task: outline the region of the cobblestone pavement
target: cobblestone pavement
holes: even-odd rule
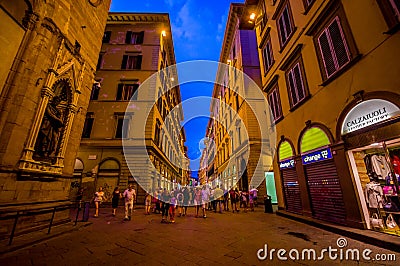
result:
[[[101,209],[99,218],[89,218],[94,224],[18,251],[7,253],[0,257],[0,265],[151,265],[175,265],[179,264],[196,265],[252,265],[269,264],[332,265],[340,263],[340,259],[330,260],[328,251],[324,253],[324,261],[290,260],[283,262],[278,260],[276,250],[273,254],[273,261],[268,258],[262,261],[258,259],[257,252],[267,244],[268,251],[282,248],[287,250],[286,257],[291,249],[299,250],[301,259],[303,249],[315,249],[318,257],[322,249],[331,247],[337,249],[339,235],[272,214],[265,214],[261,208],[257,208],[255,212],[243,212],[235,213],[229,212],[219,213],[207,212],[207,218],[194,218],[194,208],[189,208],[189,214],[184,217],[177,217],[175,224],[162,224],[160,214],[144,215],[142,208],[135,211],[131,221],[123,221],[123,211],[121,207],[115,218],[111,214],[111,210],[107,208]],[[337,255],[342,250],[344,259],[347,249],[360,249],[360,261],[354,261],[342,260],[347,265],[399,265],[400,254],[347,238],[347,246],[338,250]],[[395,254],[397,262],[364,261],[361,254],[364,249],[369,249],[373,252],[367,255],[372,258],[377,254]],[[290,254],[295,256],[295,250]],[[259,254],[264,256],[264,251]]]

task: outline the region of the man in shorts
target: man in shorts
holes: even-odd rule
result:
[[[124,191],[123,196],[125,200],[125,216],[124,220],[131,220],[132,213],[133,209],[133,205],[136,198],[136,192],[132,187],[132,185],[129,185],[127,189]]]

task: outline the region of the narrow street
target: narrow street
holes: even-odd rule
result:
[[[111,216],[111,210],[107,208],[101,209],[99,218],[90,218],[91,225],[24,249],[3,255],[0,259],[0,265],[137,265],[249,265],[272,264],[320,265],[322,261],[314,261],[307,260],[301,260],[302,249],[316,249],[316,257],[320,256],[322,249],[331,247],[338,249],[337,239],[342,236],[272,214],[266,214],[261,207],[256,208],[255,212],[243,212],[235,213],[229,212],[219,213],[207,212],[207,218],[195,218],[195,212],[193,207],[189,208],[187,217],[176,217],[176,224],[160,224],[161,216],[157,214],[144,215],[143,209],[136,209],[132,221],[123,221],[123,210],[120,206],[116,217]],[[377,263],[363,260],[361,256],[363,250],[370,249],[369,257],[374,258],[375,254],[395,254],[398,261],[400,254],[347,238],[347,244],[343,249],[343,255],[349,249],[358,249],[360,253],[360,261],[341,261],[348,265],[399,265],[396,261]],[[288,257],[289,250],[296,249],[300,252],[300,260],[296,261],[290,260],[282,262],[277,258],[277,250],[283,248],[288,252],[283,256]],[[257,258],[257,251],[268,244],[268,252],[276,248],[272,261],[268,258],[262,261]],[[323,265],[332,265],[340,263],[339,257],[335,260],[330,260],[328,253],[324,253]]]

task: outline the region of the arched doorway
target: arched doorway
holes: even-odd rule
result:
[[[100,186],[102,187],[105,195],[108,201],[112,200],[111,199],[112,193],[114,189],[118,184],[119,182],[120,170],[120,166],[119,162],[115,159],[106,159],[100,164],[97,179],[96,188],[96,192]]]
[[[82,160],[78,158],[75,159],[73,178],[71,180],[70,188],[70,192],[69,197],[71,200],[75,200],[75,198],[80,187],[81,187],[82,179],[82,174],[84,170],[84,165]]]
[[[285,200],[285,206],[287,211],[302,214],[302,205],[300,188],[298,180],[298,176],[296,171],[295,164],[294,155],[295,157],[294,149],[289,140],[283,139],[278,147],[278,162],[283,185],[283,192]]]
[[[330,147],[331,143],[331,139],[326,132],[330,132],[321,125],[313,125],[304,130],[300,138],[299,146],[302,157],[302,162],[304,169],[309,192],[312,212],[313,216],[318,219],[330,221],[338,223],[345,223],[346,214],[342,191],[337,170]]]

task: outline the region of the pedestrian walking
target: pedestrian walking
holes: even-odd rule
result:
[[[237,204],[237,192],[238,194],[237,187],[235,191],[232,187],[229,192],[229,196],[230,196],[232,212],[234,213],[236,210],[238,213]]]
[[[183,216],[186,216],[187,212],[187,210],[190,200],[190,193],[189,188],[185,186],[182,193],[183,193]]]
[[[136,199],[136,192],[132,187],[132,185],[129,185],[127,189],[124,191],[123,196],[125,200],[125,216],[124,220],[131,220],[131,216],[132,216],[134,200]]]
[[[151,194],[147,192],[145,196],[145,214],[148,215],[150,214],[151,208],[152,198]]]
[[[175,197],[175,193],[173,192],[171,192],[170,197],[169,215],[170,221],[171,223],[175,223],[175,210],[177,206],[177,198]]]
[[[201,190],[202,202],[203,218],[206,218],[206,211],[207,205],[210,199],[210,191],[207,185],[204,185],[202,191]]]
[[[199,210],[202,204],[202,192],[200,188],[198,187],[196,187],[194,198],[194,203],[196,211],[196,215],[195,217],[197,218],[199,214]]]
[[[183,208],[184,200],[184,196],[182,192],[183,191],[178,190],[178,192],[176,196],[177,202],[178,213],[178,217],[182,216],[183,214]]]
[[[95,209],[95,213],[94,217],[98,217],[99,215],[99,208],[103,200],[106,200],[106,198],[104,194],[103,189],[102,187],[99,187],[99,190],[96,192],[95,193],[94,197]]]
[[[115,187],[112,195],[112,215],[115,216],[116,216],[116,209],[117,211],[119,201],[122,196],[120,192],[118,187]]]
[[[170,204],[170,198],[171,198],[170,194],[167,190],[165,187],[162,196],[162,218],[161,223],[168,223],[168,215]]]
[[[223,191],[220,187],[219,184],[216,189],[214,191],[215,203],[215,207],[214,212],[218,211],[217,210],[217,206],[219,209],[219,213],[222,213],[222,205],[221,207],[223,200],[224,202],[224,196]]]

